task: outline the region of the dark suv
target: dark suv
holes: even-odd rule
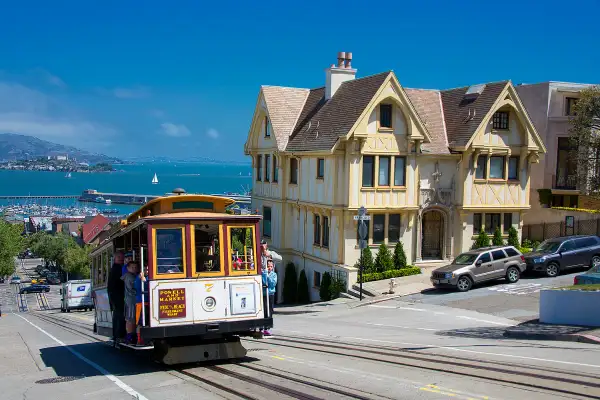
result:
[[[568,236],[566,237],[559,237],[547,240],[542,243],[536,248],[534,252],[530,253],[525,256],[527,270],[544,272],[548,277],[554,277],[558,275],[561,270],[580,267],[597,265],[600,261],[600,238],[596,236]]]

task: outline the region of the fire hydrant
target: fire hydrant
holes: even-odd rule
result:
[[[391,278],[389,284],[390,288],[389,290],[389,294],[394,294],[394,287],[396,286],[395,279],[393,278]]]

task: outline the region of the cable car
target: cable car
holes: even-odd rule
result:
[[[145,346],[117,344],[137,350],[153,349],[156,360],[169,365],[173,364],[245,357],[246,351],[239,341],[242,336],[259,336],[260,331],[273,327],[272,316],[268,314],[269,306],[263,302],[259,238],[259,223],[262,217],[258,215],[232,215],[228,209],[235,201],[225,197],[201,195],[187,195],[181,188],[172,195],[153,199],[110,230],[108,236],[91,254],[92,288],[95,310],[95,334],[112,337],[112,317],[107,290],[108,275],[115,251],[132,252],[134,260],[141,266],[148,282],[142,303],[147,304],[141,311],[140,337]]]

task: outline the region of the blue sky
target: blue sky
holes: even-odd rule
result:
[[[4,1],[0,22],[0,132],[23,133],[116,156],[138,155],[201,156],[240,161],[260,84],[306,87],[323,86],[325,68],[335,62],[337,51],[352,51],[359,77],[393,69],[403,86],[440,89],[505,79],[527,83],[553,80],[598,83],[600,34],[595,20],[600,11],[599,1],[504,1],[499,3],[476,1],[409,1],[369,2],[341,1],[297,2],[295,6],[283,2],[117,1]]]

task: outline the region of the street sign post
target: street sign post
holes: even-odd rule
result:
[[[360,248],[359,272],[360,280],[359,300],[362,301],[362,294],[363,272],[363,249],[367,247],[368,228],[365,221],[370,220],[370,216],[366,214],[367,212],[366,207],[360,207],[358,211],[358,215],[354,216],[354,220],[358,220],[359,249]]]

